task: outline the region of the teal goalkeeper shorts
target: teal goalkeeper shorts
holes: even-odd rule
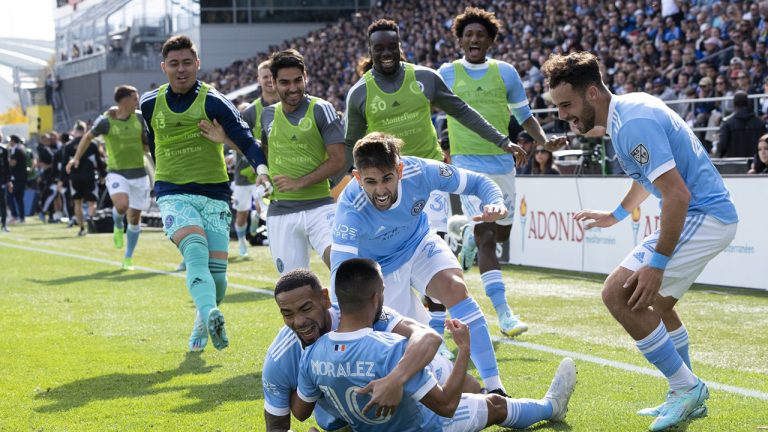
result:
[[[174,234],[181,228],[189,226],[198,226],[209,232],[219,233],[228,237],[230,232],[231,214],[227,201],[212,199],[201,195],[183,194],[174,194],[161,197],[158,202],[163,223],[163,229],[167,238],[172,239]]]

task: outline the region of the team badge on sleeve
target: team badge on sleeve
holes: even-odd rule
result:
[[[643,143],[639,144],[631,151],[631,155],[635,161],[641,165],[646,165],[649,161],[649,153],[646,147],[645,147]]]
[[[439,172],[440,176],[447,177],[451,177],[453,174],[453,170],[447,165],[442,163],[440,164],[439,165]]]

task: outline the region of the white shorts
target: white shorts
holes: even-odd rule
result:
[[[449,194],[447,192],[435,190],[431,192],[430,196],[424,210],[428,218],[431,230],[438,232],[447,232],[447,224],[448,218],[451,214],[451,207]]]
[[[435,233],[430,231],[419,244],[410,260],[393,272],[384,275],[385,292],[384,304],[405,316],[427,325],[431,317],[423,305],[421,298],[425,293],[427,285],[438,272],[447,269],[461,269],[457,259],[443,239]]]
[[[128,195],[129,204],[129,208],[142,211],[146,211],[149,207],[150,203],[150,185],[149,176],[145,176],[133,179],[127,179],[122,175],[115,173],[108,173],[106,179],[108,190],[110,197],[119,193],[124,193]]]
[[[509,213],[507,218],[495,222],[500,225],[512,225],[514,216],[516,197],[516,188],[515,183],[516,175],[514,171],[504,174],[482,174],[489,178],[497,184],[502,191],[504,203]],[[473,195],[461,195],[460,199],[462,206],[462,211],[467,218],[469,223],[473,225],[477,223],[471,219],[477,215],[482,215],[483,211],[482,203],[480,198]]]
[[[676,248],[665,270],[659,295],[666,297],[671,296],[679,300],[703,270],[707,263],[729,245],[735,236],[738,223],[725,224],[711,216],[703,214],[687,216]],[[659,235],[658,230],[645,238],[622,262],[620,266],[632,271],[636,271],[643,266],[648,265],[654,252]]]
[[[232,197],[233,209],[238,212],[243,212],[251,210],[252,206],[252,201],[259,201],[260,197],[256,193],[257,189],[257,185],[233,185],[231,186],[233,192]]]
[[[435,376],[435,377],[440,385],[444,385],[448,377],[453,369],[453,363],[448,359],[438,352],[430,363],[429,366]]]
[[[474,432],[483,430],[486,426],[488,419],[488,408],[486,399],[484,395],[478,394],[463,393],[453,418],[443,418],[443,432]]]
[[[335,214],[336,204],[328,204],[323,206],[309,210],[278,216],[269,216],[266,223],[269,236],[269,246],[272,258],[279,273],[281,274],[297,268],[309,268],[310,256],[310,246],[321,256],[327,248],[331,247],[332,239],[332,227]]]

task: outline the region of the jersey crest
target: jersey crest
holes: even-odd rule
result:
[[[635,161],[641,165],[646,165],[649,161],[649,153],[646,147],[645,147],[643,143],[639,144],[631,151],[631,155]]]

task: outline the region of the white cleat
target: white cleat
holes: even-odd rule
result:
[[[552,406],[552,412],[551,421],[561,421],[565,419],[568,409],[568,402],[575,388],[577,371],[574,361],[570,358],[566,357],[561,362],[556,372],[548,391],[543,399],[549,400]]]

